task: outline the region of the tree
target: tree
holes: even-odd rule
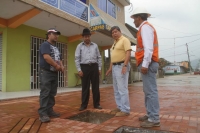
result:
[[[171,64],[170,62],[163,58],[160,58],[159,61],[159,69],[164,69],[162,68],[168,65]]]

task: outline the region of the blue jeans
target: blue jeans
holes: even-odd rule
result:
[[[112,68],[113,85],[114,89],[114,93],[115,99],[117,106],[117,108],[121,110],[123,112],[130,113],[129,95],[128,86],[128,80],[130,68],[130,64],[127,65],[127,72],[124,74],[122,74],[122,69],[124,64],[120,64],[122,65],[113,65]]]
[[[149,118],[147,119],[151,122],[159,122],[159,106],[158,93],[156,79],[156,75],[159,65],[157,62],[151,62],[148,68],[148,73],[146,74],[142,74],[143,85],[143,89],[145,97],[145,104],[147,115]],[[141,70],[142,64],[140,64],[138,68],[139,68],[139,72]]]

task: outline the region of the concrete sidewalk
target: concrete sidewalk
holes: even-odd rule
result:
[[[140,82],[129,86],[129,96],[131,108],[131,115],[124,117],[114,117],[104,122],[99,124],[95,124],[67,119],[68,118],[75,115],[81,113],[78,110],[80,106],[81,91],[73,89],[69,92],[64,92],[60,93],[56,96],[56,100],[55,111],[61,113],[61,117],[52,119],[50,123],[41,123],[38,119],[37,109],[39,108],[38,101],[38,96],[29,97],[17,99],[7,100],[0,101],[0,132],[2,133],[13,132],[11,133],[20,132],[26,132],[35,133],[35,132],[44,133],[109,133],[113,132],[120,127],[124,125],[126,126],[139,127],[140,123],[137,118],[145,114],[144,99],[144,95],[142,89],[142,83]],[[200,133],[200,75],[179,75],[177,76],[169,76],[162,79],[158,79],[158,86],[160,105],[160,111],[161,127],[150,128],[153,130],[160,130],[176,132],[193,133]],[[89,104],[87,110],[90,110],[92,112],[99,112],[109,114],[111,109],[116,108],[113,92],[113,88],[109,85],[104,87],[100,89],[101,95],[101,105],[104,109],[100,110],[93,109],[92,96],[91,94]]]
[[[0,90],[0,101],[3,100],[7,100],[19,98],[23,98],[35,96],[39,96],[40,92],[40,90],[39,89],[35,89],[35,90],[26,91],[12,92],[1,92]],[[68,92],[79,91],[81,90],[81,85],[80,87],[64,88],[58,88],[58,89],[57,93],[59,94]],[[108,86],[112,86],[112,84],[103,84],[99,86],[101,87],[99,88],[103,88]]]

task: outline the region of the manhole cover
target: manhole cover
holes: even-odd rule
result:
[[[95,124],[99,124],[106,121],[106,120],[110,119],[115,116],[115,115],[103,113],[97,112],[86,111],[81,113],[80,113],[74,116],[67,118],[67,119],[79,121],[91,123]]]
[[[130,127],[127,126],[123,126],[121,127],[114,132],[115,133],[172,133],[174,132],[163,131],[155,130],[145,129]]]

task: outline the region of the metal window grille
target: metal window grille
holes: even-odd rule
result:
[[[45,39],[32,36],[31,37],[31,64],[30,62],[31,67],[31,71],[30,84],[30,88],[33,89],[38,89],[40,88],[39,71],[39,50],[40,44],[47,40]],[[63,64],[65,68],[65,72],[63,73],[59,72],[58,75],[58,86],[59,88],[68,86],[67,85],[67,67],[67,56],[66,58],[67,52],[67,45],[63,43],[59,42],[57,42],[56,45],[60,52],[61,52],[63,61]]]

